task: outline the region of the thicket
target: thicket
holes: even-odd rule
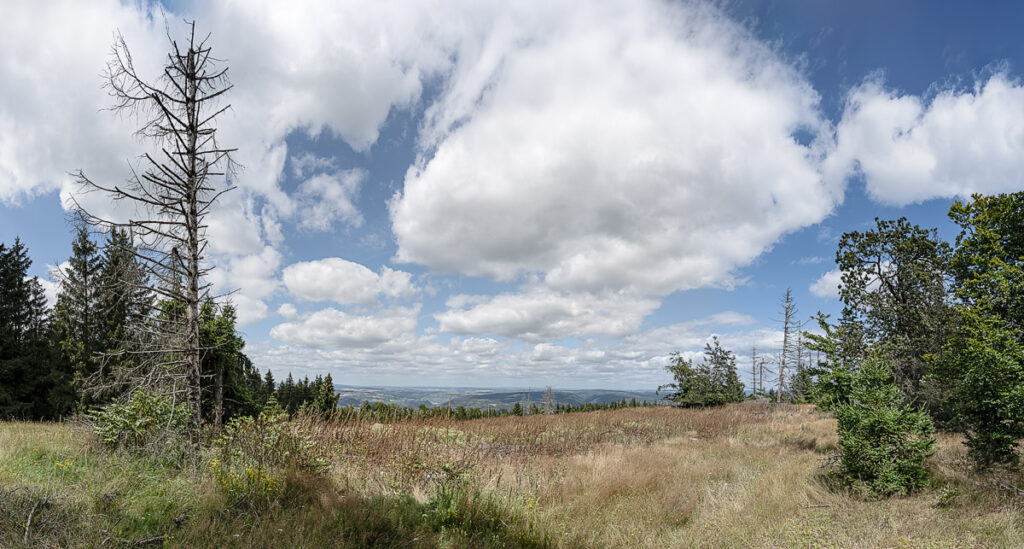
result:
[[[210,471],[231,505],[240,505],[256,511],[274,502],[284,495],[292,477],[299,475],[320,476],[330,470],[329,448],[319,444],[297,423],[289,421],[289,415],[272,399],[258,415],[235,418],[227,424],[222,435],[215,440],[212,446],[212,458],[209,462]]]
[[[735,355],[722,347],[717,337],[713,337],[711,342],[706,343],[704,353],[700,363],[695,366],[692,360],[675,353],[671,354],[670,363],[666,368],[673,376],[674,382],[659,387],[657,392],[667,389],[671,390],[664,398],[681,407],[695,407],[716,406],[741,401],[745,398],[744,386],[738,378]]]

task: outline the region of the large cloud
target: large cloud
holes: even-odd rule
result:
[[[551,18],[496,25],[498,32],[478,47],[483,53],[458,58],[454,74],[467,76],[452,84],[432,110],[423,137],[427,152],[406,177],[404,192],[394,198],[391,208],[399,260],[424,264],[436,270],[461,272],[509,281],[534,272],[551,288],[573,292],[632,291],[647,295],[663,295],[679,289],[730,285],[733,270],[750,262],[785,233],[822,220],[840,197],[839,186],[825,187],[818,172],[817,150],[794,137],[803,130],[817,136],[824,126],[817,110],[818,95],[803,78],[772,51],[716,11],[693,3],[673,6],[655,2],[611,2],[587,10],[550,8],[535,10]]]
[[[84,3],[59,0],[45,3],[25,2],[5,3],[0,21],[0,121],[0,203],[17,201],[28,196],[57,189],[70,183],[68,172],[77,168],[88,168],[92,175],[106,182],[120,182],[127,172],[126,160],[135,155],[134,123],[101,110],[111,104],[106,91],[100,88],[99,73],[103,70],[117,28],[134,44],[133,53],[138,66],[147,74],[158,73],[161,51],[151,37],[160,35],[162,29],[147,19],[147,13],[115,1]]]
[[[378,275],[363,265],[335,257],[313,261],[296,263],[283,270],[283,281],[289,292],[297,298],[306,301],[334,301],[343,305],[355,304],[376,305],[379,297],[396,298],[410,298],[417,292],[408,272],[397,271],[384,266]]]
[[[319,230],[363,221],[352,203],[363,175],[314,157],[294,156],[291,164],[303,182],[291,195],[280,185],[289,153],[284,138],[295,131],[336,134],[357,151],[369,151],[393,109],[419,108],[425,81],[438,82],[439,93],[426,104],[418,138],[422,152],[391,208],[399,258],[429,267],[508,280],[532,273],[562,303],[594,303],[605,295],[637,295],[625,318],[596,319],[601,311],[621,311],[621,304],[586,306],[569,314],[585,333],[619,333],[652,308],[647,300],[681,289],[731,285],[735,269],[750,262],[785,233],[820,220],[838,201],[840,182],[827,188],[817,172],[818,151],[796,135],[820,135],[822,126],[814,90],[791,66],[720,12],[699,2],[678,4],[652,0],[603,2],[581,11],[574,2],[491,3],[456,0],[365,3],[307,0],[299,6],[266,1],[194,3],[168,17],[174,34],[182,31],[181,15],[197,18],[200,32],[212,31],[215,54],[227,60],[235,86],[221,128],[221,142],[239,148],[241,190],[210,217],[213,261],[224,264],[261,254],[265,246],[282,247],[284,222]],[[8,51],[0,78],[20,84],[3,88],[2,135],[19,136],[0,142],[0,201],[62,185],[69,192],[65,170],[81,167],[101,181],[116,181],[126,173],[124,162],[143,148],[129,137],[134,122],[96,110],[108,104],[96,74],[103,66],[115,27],[122,29],[141,66],[157,68],[166,43],[159,15],[153,23],[136,6],[102,0],[87,6],[72,2],[48,4],[41,12],[7,14],[0,26]],[[267,277],[247,277],[238,296],[257,319],[265,315]],[[521,335],[564,333],[565,317],[532,306],[538,317],[523,320]],[[468,310],[447,312],[445,325],[461,331],[487,327]],[[513,299],[529,303],[535,296],[526,288]],[[58,45],[59,53],[33,46],[41,41]]]
[[[456,295],[448,300],[448,310],[436,315],[441,331],[456,334],[493,334],[536,342],[571,337],[591,337],[596,336],[621,337],[638,331],[644,317],[658,307],[658,301],[608,292],[601,295],[555,292],[542,288],[536,288],[523,293],[501,294],[493,297]]]
[[[416,329],[419,306],[413,307],[398,307],[369,314],[356,314],[330,308],[315,312],[303,319],[279,324],[271,330],[270,335],[279,340],[296,345],[315,348],[336,348],[340,347],[373,348],[391,342],[413,337]]]
[[[341,223],[359,226],[363,218],[352,202],[365,174],[315,162],[299,162],[308,173],[293,195],[280,186],[289,152],[284,138],[298,129],[315,136],[324,130],[340,137],[360,152],[369,149],[392,108],[410,106],[419,98],[424,71],[436,71],[450,62],[435,40],[426,49],[418,46],[424,35],[420,11],[393,2],[370,6],[354,2],[307,1],[303,7],[273,2],[226,1],[185,5],[180,13],[165,14],[173,37],[186,31],[181,19],[196,18],[198,33],[211,32],[215,57],[226,59],[235,88],[226,98],[234,107],[220,118],[220,143],[239,149],[236,158],[244,167],[237,180],[240,190],[223,197],[209,217],[210,261],[222,268],[210,278],[220,292],[238,290],[234,297],[242,323],[264,318],[277,274],[277,260],[266,250],[283,245],[282,222],[323,231]],[[133,214],[125,204],[115,205],[100,193],[77,195],[68,172],[81,167],[94,181],[117,185],[129,175],[128,163],[151,146],[134,138],[139,121],[102,110],[111,104],[100,78],[117,31],[123,33],[138,68],[151,80],[158,76],[168,47],[163,15],[157,4],[103,0],[87,3],[59,0],[52,2],[6,4],[0,23],[0,170],[0,203],[12,203],[35,194],[60,189],[66,206],[72,196],[99,215],[123,218]]]
[[[1021,173],[1024,169],[1024,85],[1000,72],[984,81],[978,81],[969,89],[948,88],[939,90],[930,100],[886,89],[879,78],[870,79],[851,92],[841,121],[837,127],[837,147],[826,163],[829,177],[843,179],[853,169],[863,174],[868,192],[873,199],[887,203],[902,205],[939,197],[964,197],[974,193],[1012,192],[1022,189]]]

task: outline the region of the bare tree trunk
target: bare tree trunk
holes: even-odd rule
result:
[[[755,344],[752,349],[751,373],[752,375],[752,394],[757,395],[757,349]]]
[[[223,426],[223,400],[224,378],[224,367],[222,363],[218,365],[214,381],[215,385],[214,389],[215,411],[214,424],[218,430]]]
[[[188,258],[186,303],[187,307],[186,323],[187,335],[186,341],[187,351],[188,389],[189,402],[193,412],[193,419],[197,428],[202,422],[200,345],[199,326],[199,278],[200,266],[198,201],[199,197],[197,166],[198,155],[197,144],[199,133],[197,114],[196,94],[198,90],[195,57],[196,53],[190,44],[186,65],[186,100],[185,107],[187,118],[186,130],[188,143],[186,153],[189,163],[188,168],[187,213],[185,222],[187,231],[186,241]]]
[[[782,301],[783,315],[782,321],[784,329],[782,351],[780,357],[780,363],[778,385],[778,391],[776,397],[776,403],[781,403],[781,400],[785,382],[785,370],[788,356],[791,345],[791,332],[794,328],[794,318],[797,311],[790,289],[788,287],[786,293]]]

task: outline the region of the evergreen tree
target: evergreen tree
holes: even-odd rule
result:
[[[735,355],[722,347],[717,337],[713,337],[711,343],[707,343],[705,347],[705,361],[711,369],[715,383],[715,391],[717,395],[714,399],[718,403],[741,402],[744,398],[744,386],[738,375]]]
[[[102,377],[102,373],[98,372],[100,361],[98,354],[103,350],[102,337],[105,326],[100,301],[100,287],[101,257],[85,226],[79,226],[75,232],[75,237],[72,243],[72,254],[67,267],[60,272],[60,285],[54,312],[53,324],[55,345],[59,351],[60,359],[68,370],[73,373],[76,387],[80,387],[95,375]],[[94,400],[84,397],[84,404],[91,404]]]
[[[57,364],[51,343],[50,321],[43,289],[37,278],[28,278],[28,270],[31,264],[26,247],[16,238],[12,247],[0,243],[0,418],[53,418],[69,412],[74,397],[70,391],[70,377]]]
[[[276,384],[272,373],[268,368],[263,380],[260,403],[265,406],[268,401],[275,394]]]
[[[831,324],[828,316],[819,312],[814,318],[821,333],[806,332],[802,333],[804,347],[820,356],[817,362],[806,369],[807,375],[811,378],[809,396],[810,400],[822,409],[829,410],[838,405],[847,403],[852,389],[852,377],[862,362],[862,352],[863,346],[860,327],[857,323]]]
[[[704,356],[700,364],[695,366],[692,361],[684,358],[678,353],[672,353],[670,363],[666,368],[673,376],[674,382],[658,387],[658,393],[667,388],[674,390],[664,397],[683,407],[712,406],[742,401],[744,397],[744,385],[740,382],[736,367],[735,355],[722,347],[718,339],[714,337],[705,347]]]
[[[887,354],[876,350],[853,375],[848,403],[837,405],[834,409],[839,437],[840,475],[843,481],[871,495],[884,497],[912,493],[924,487],[929,477],[927,461],[934,451],[934,427],[928,415],[905,405],[902,392],[885,360]]]
[[[201,309],[200,339],[203,350],[201,362],[202,374],[202,391],[204,419],[218,426],[232,417],[255,415],[262,406],[259,401],[262,384],[259,374],[243,351],[245,341],[236,333],[236,311],[230,304],[219,308],[212,300],[206,300]]]
[[[314,385],[314,394],[310,406],[313,412],[326,413],[333,412],[337,406],[339,396],[334,391],[332,375],[328,374],[322,379],[318,376],[317,380]]]
[[[115,227],[111,231],[102,251],[102,262],[99,279],[99,301],[103,319],[100,327],[99,346],[105,354],[101,359],[99,384],[104,385],[112,372],[130,370],[134,365],[134,356],[126,351],[134,348],[134,343],[142,340],[153,304],[153,294],[146,289],[144,269],[135,255],[135,250],[127,231]]]

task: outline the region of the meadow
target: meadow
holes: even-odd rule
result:
[[[808,405],[772,406],[750,402],[711,409],[635,408],[584,413],[450,421],[439,418],[386,423],[357,419],[338,421],[298,416],[291,423],[309,436],[331,467],[324,475],[291,474],[281,495],[260,508],[231,502],[211,473],[215,459],[206,453],[185,465],[101,447],[86,423],[0,423],[0,547],[172,546],[176,547],[848,547],[1024,547],[1019,477],[1010,472],[975,475],[958,436],[940,434],[932,464],[933,480],[929,489],[904,499],[868,500],[832,487],[827,473],[836,443],[834,419]]]

